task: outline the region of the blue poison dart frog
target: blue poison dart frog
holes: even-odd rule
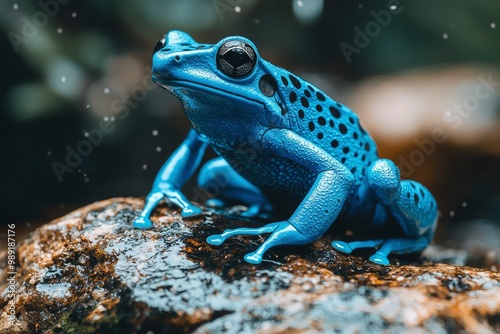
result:
[[[388,254],[417,253],[423,251],[432,240],[437,222],[437,204],[429,190],[417,182],[410,180],[401,181],[398,167],[391,160],[379,159],[374,141],[361,125],[357,115],[347,107],[331,99],[316,87],[284,69],[274,65],[261,58],[254,44],[244,37],[227,37],[215,44],[200,44],[187,34],[180,31],[170,31],[155,45],[152,65],[153,81],[177,97],[181,102],[192,127],[185,139],[159,171],[141,214],[132,224],[138,228],[151,228],[150,213],[162,199],[181,208],[183,217],[199,216],[203,211],[190,202],[180,190],[197,169],[209,145],[219,156],[206,163],[199,172],[198,186],[207,190],[215,184],[222,185],[213,203],[241,203],[248,207],[247,216],[278,213],[287,215],[282,216],[273,215],[277,221],[258,228],[239,228],[226,230],[219,234],[208,236],[207,243],[220,246],[227,238],[242,235],[271,234],[258,248],[244,257],[247,262],[258,265],[267,251],[274,246],[308,244],[320,238],[333,224],[372,233],[372,240],[346,242],[333,240],[332,247],[347,254],[358,248],[378,248],[369,259],[376,264],[389,265]]]

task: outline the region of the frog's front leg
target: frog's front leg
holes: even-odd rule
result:
[[[207,238],[208,243],[217,245],[222,243],[226,238],[231,236],[267,233],[272,233],[269,237],[256,251],[245,256],[245,260],[250,263],[257,264],[262,261],[262,257],[269,248],[280,245],[296,245],[305,244],[315,241],[325,233],[337,217],[341,210],[353,184],[353,176],[344,166],[325,151],[292,131],[284,129],[271,129],[266,132],[261,140],[265,153],[269,153],[274,156],[291,160],[298,163],[314,172],[317,176],[313,185],[295,212],[288,220],[269,224],[259,228],[242,228],[225,231],[220,235],[214,235]]]
[[[145,205],[139,217],[134,220],[133,226],[139,228],[148,228],[152,227],[152,223],[149,217],[152,211],[163,198],[167,199],[171,203],[181,208],[183,217],[188,217],[201,214],[202,210],[191,203],[180,190],[185,183],[192,175],[199,165],[202,158],[206,150],[207,145],[196,132],[192,128],[183,142],[169,158],[161,168],[156,177],[151,191],[147,197]]]
[[[400,254],[421,252],[429,245],[433,237],[437,221],[437,204],[431,193],[422,185],[415,181],[409,180],[401,181],[398,167],[392,161],[385,159],[379,159],[370,166],[364,181],[364,186],[368,191],[365,201],[373,201],[377,203],[372,222],[378,226],[386,226],[393,219],[399,224],[404,234],[399,238],[394,238],[348,242],[338,241],[333,241],[332,246],[341,252],[350,253],[357,248],[369,248],[381,246],[377,252],[370,257],[370,261],[378,264],[389,265],[388,254],[393,253]]]

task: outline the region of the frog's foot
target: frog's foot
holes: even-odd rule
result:
[[[255,251],[246,255],[244,258],[248,263],[255,264],[259,264],[262,262],[263,256],[271,247],[282,245],[291,244],[297,245],[310,243],[314,240],[302,234],[292,225],[286,221],[280,221],[282,222],[271,223],[259,228],[240,228],[228,230],[219,235],[213,235],[207,238],[207,242],[213,245],[220,245],[229,237],[240,235],[257,235],[265,233],[271,233],[268,239]]]
[[[225,230],[222,234],[218,234],[210,236],[205,240],[212,245],[221,245],[227,238],[239,235],[257,235],[265,233],[272,233],[277,227],[278,223],[272,223],[261,227],[255,228],[243,228],[231,229]]]
[[[385,240],[382,239],[350,242],[334,241],[332,242],[332,246],[337,250],[348,254],[352,252],[353,250],[361,248],[370,248],[382,245],[382,247],[373,255],[368,259],[373,263],[387,266],[390,264],[388,257],[390,253],[402,254],[419,252],[426,248],[429,243],[429,239],[428,236],[423,236],[415,239],[409,238],[392,238]]]
[[[356,241],[352,242],[334,241],[333,241],[331,245],[337,250],[346,254],[349,254],[354,250],[361,248],[371,248],[376,247],[383,243],[384,241],[383,239],[379,239],[377,240]]]
[[[248,210],[242,213],[241,216],[249,218],[264,218],[262,219],[270,218],[272,215],[272,208],[270,205],[266,204],[258,203],[259,204],[254,204],[250,206],[249,206]]]
[[[140,216],[136,218],[133,223],[133,227],[138,228],[147,229],[152,227],[153,225],[150,219],[146,217]]]
[[[222,209],[227,206],[227,202],[222,199],[218,198],[209,198],[205,203],[206,206],[216,209]]]
[[[203,210],[200,208],[194,205],[191,204],[183,208],[181,212],[181,216],[185,218],[194,217],[202,214]]]

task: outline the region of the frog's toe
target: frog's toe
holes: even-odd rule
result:
[[[261,263],[262,261],[262,256],[258,254],[255,253],[257,252],[252,252],[254,253],[250,253],[244,256],[244,260],[249,263],[252,264],[256,265]]]
[[[221,209],[225,207],[226,206],[226,202],[223,200],[219,198],[210,198],[205,202],[206,206],[217,209]]]
[[[385,266],[388,266],[390,263],[387,257],[379,254],[374,254],[368,259],[373,263]]]
[[[153,227],[153,225],[150,219],[145,217],[139,217],[135,219],[133,223],[133,227],[138,228],[148,229]]]
[[[333,241],[331,244],[333,248],[337,250],[346,254],[350,254],[353,250],[347,242],[339,241]]]
[[[270,205],[254,204],[249,207],[248,210],[242,213],[241,216],[248,218],[259,218],[266,219],[272,217],[272,208]]]
[[[212,245],[220,245],[224,242],[226,238],[219,234],[215,234],[208,237],[207,236],[206,242]]]
[[[193,205],[191,206],[189,206],[183,209],[182,208],[181,216],[184,217],[184,218],[197,216],[202,214],[202,209]]]

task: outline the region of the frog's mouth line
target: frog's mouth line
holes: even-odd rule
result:
[[[211,86],[207,85],[186,80],[178,80],[174,79],[170,80],[164,79],[154,75],[152,75],[152,81],[172,93],[173,93],[173,88],[180,87],[190,88],[194,88],[200,90],[208,91],[217,94],[223,94],[229,97],[234,98],[235,96],[244,100],[253,102],[261,106],[267,107],[264,105],[266,104],[261,101],[254,99],[232,92],[227,91],[220,89],[215,88]]]

